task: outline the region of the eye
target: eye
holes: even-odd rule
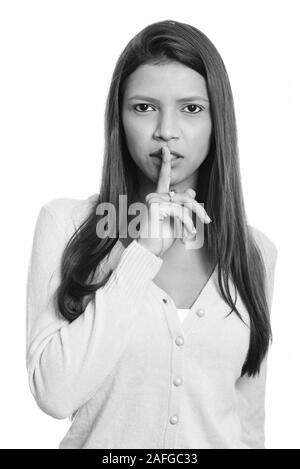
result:
[[[139,111],[135,108],[137,108],[137,106],[144,106],[149,107],[149,105],[145,103],[140,103],[135,106],[134,107],[135,110],[137,110],[137,112],[143,113],[145,111]]]
[[[199,110],[200,111],[195,112],[191,112],[191,114],[196,114],[200,112],[201,111],[203,111],[203,108],[197,105],[191,104],[184,107],[189,108],[194,108],[196,107],[197,108],[198,106]]]
[[[191,114],[196,114],[203,110],[204,109],[200,106],[192,104],[185,106],[187,108],[198,108],[200,109],[196,112],[187,112]],[[138,111],[136,112],[143,113],[148,112],[144,109],[145,110],[138,110],[137,108],[138,106],[151,107],[151,106],[145,103],[140,103],[136,105],[135,104],[134,109]]]

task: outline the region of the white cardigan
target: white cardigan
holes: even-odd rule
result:
[[[45,204],[40,210],[35,228],[27,285],[26,360],[30,389],[39,407],[47,414],[58,419],[70,418],[72,422],[68,431],[59,445],[59,449],[134,448],[200,449],[205,448],[264,448],[264,405],[267,355],[262,363],[260,375],[239,377],[249,347],[249,330],[234,312],[225,317],[231,309],[221,297],[217,282],[217,266],[183,321],[179,319],[174,302],[170,296],[153,281],[163,261],[134,240],[126,249],[119,239],[100,265],[97,282],[106,271],[113,271],[105,286],[97,290],[95,297],[86,307],[84,313],[71,323],[55,313],[52,295],[60,282],[60,263],[63,250],[71,235],[86,217],[97,198],[96,194],[84,200],[57,199]],[[267,271],[267,298],[271,310],[277,249],[271,240],[259,230],[250,227],[262,252]],[[249,315],[238,293],[236,307],[249,325]],[[235,298],[234,286],[230,283],[231,295]]]

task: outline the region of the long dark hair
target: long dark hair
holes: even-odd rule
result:
[[[92,282],[99,265],[118,240],[118,236],[101,238],[96,234],[96,224],[100,221],[95,208],[101,203],[110,201],[116,209],[117,218],[119,214],[119,194],[127,194],[128,207],[134,200],[134,193],[139,185],[135,165],[128,151],[121,119],[121,108],[127,78],[141,65],[177,61],[196,71],[205,78],[211,109],[213,128],[209,153],[200,167],[196,200],[203,203],[214,223],[205,226],[205,238],[208,250],[218,263],[218,281],[222,297],[237,315],[243,320],[235,305],[237,289],[248,311],[250,319],[250,344],[241,375],[255,376],[259,372],[261,363],[266,354],[272,337],[266,293],[266,271],[262,255],[247,223],[242,191],[238,154],[237,133],[233,99],[229,80],[222,58],[213,44],[201,31],[188,24],[167,20],[148,25],[129,42],[118,59],[113,74],[105,107],[105,136],[103,174],[99,196],[93,205],[88,216],[77,229],[69,240],[63,253],[61,265],[61,282],[56,292],[55,305],[60,314],[71,322],[84,312],[87,303],[94,298],[96,290],[106,284],[112,272],[106,273],[100,282]],[[231,297],[229,286],[229,275],[235,284],[235,303]]]

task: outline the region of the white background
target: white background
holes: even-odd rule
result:
[[[233,1],[200,0],[184,2],[171,0],[144,2],[138,1],[110,2],[82,0],[20,1],[9,0],[0,2],[0,94],[1,208],[2,218],[1,241],[1,388],[1,430],[0,445],[4,448],[56,448],[69,427],[69,421],[52,419],[38,408],[29,390],[25,361],[25,322],[26,278],[34,226],[39,209],[44,203],[59,197],[85,198],[99,191],[102,163],[104,106],[112,73],[117,59],[129,40],[144,27],[153,22],[169,19],[190,23],[205,33],[213,42],[221,54],[231,81],[237,119],[242,181],[249,223],[264,232],[276,244],[278,251],[272,314],[274,340],[269,356],[266,402],[266,447],[271,448],[300,448],[299,422],[300,418],[300,343],[299,272],[299,142],[299,28],[296,1],[239,0]]]

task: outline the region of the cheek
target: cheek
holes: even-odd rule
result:
[[[202,126],[193,136],[191,140],[191,145],[189,145],[191,158],[190,159],[191,165],[191,169],[195,170],[200,166],[207,156],[209,151],[212,132],[211,126],[208,124],[206,127]]]
[[[202,151],[204,151],[209,148],[212,132],[212,126],[210,121],[209,121],[203,124],[200,129],[198,129],[194,136],[194,147],[199,149]]]
[[[143,160],[147,152],[146,139],[143,134],[141,130],[137,128],[135,124],[127,119],[123,124],[125,135],[128,150],[132,158],[138,166],[143,165]]]
[[[123,117],[123,122],[122,120],[124,132],[127,139],[129,140],[132,138],[133,130],[134,127],[132,121],[128,116],[127,118],[126,112],[125,115]]]
[[[142,144],[147,134],[146,127],[145,129],[145,124],[141,123],[140,120],[132,118],[133,117],[128,117],[123,121],[123,125],[126,137],[129,143],[129,141],[130,141],[132,145],[137,145]]]
[[[122,117],[123,121],[123,125],[128,131],[132,133],[134,128],[135,129],[142,129],[145,125],[144,119],[139,116],[138,116],[133,112],[131,110],[125,109],[123,112]]]

